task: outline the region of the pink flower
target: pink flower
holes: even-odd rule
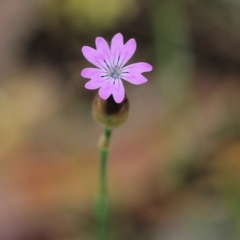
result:
[[[152,66],[149,64],[144,62],[140,62],[124,66],[133,55],[136,49],[136,42],[134,39],[130,39],[124,46],[122,33],[117,33],[112,39],[110,47],[104,38],[100,37],[96,37],[96,50],[90,47],[86,46],[83,47],[82,50],[84,56],[87,60],[98,68],[87,68],[83,69],[81,73],[82,77],[92,79],[85,84],[85,88],[90,90],[99,88],[99,96],[104,99],[106,99],[112,94],[114,99],[116,103],[121,103],[125,96],[125,92],[122,80],[125,80],[133,84],[138,85],[147,82],[147,79],[141,74],[144,72],[148,72],[152,70]]]

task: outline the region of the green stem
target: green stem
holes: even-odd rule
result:
[[[100,159],[100,178],[99,195],[97,201],[97,210],[98,230],[99,240],[106,240],[107,238],[107,221],[109,205],[109,201],[107,191],[107,162],[109,151],[109,146],[112,130],[106,128],[103,134],[100,139],[99,145]]]

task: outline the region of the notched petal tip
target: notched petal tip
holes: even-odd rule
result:
[[[119,104],[122,102],[123,102],[124,98],[124,90],[123,93],[116,95],[117,94],[113,94],[114,101]]]
[[[145,72],[148,72],[153,70],[153,66],[147,63],[145,63]]]
[[[90,51],[88,50],[92,48],[88,46],[83,46],[81,50],[82,50],[83,55],[88,52]]]
[[[102,37],[97,37],[95,41],[96,47],[98,50],[101,49],[107,48],[108,50],[108,44],[106,40]]]
[[[142,75],[140,74],[142,73],[126,73],[128,74],[123,74],[125,75],[121,78],[133,84],[138,85],[145,83],[148,81],[147,78]]]
[[[123,84],[121,80],[116,80],[115,84],[113,86],[113,93],[112,91],[113,97],[116,103],[121,103],[123,101],[125,94],[125,92]]]
[[[123,35],[120,33],[118,33],[114,35],[111,41],[111,50],[113,54],[114,54],[117,49],[118,51],[119,52],[123,46]]]
[[[86,46],[83,46],[82,48],[82,52],[84,56],[89,62],[98,67],[101,68],[102,66],[101,62],[102,58],[102,57],[96,49]]]
[[[93,90],[94,88],[91,87],[91,82],[90,81],[86,83],[85,83],[84,87],[89,90]]]
[[[98,92],[99,96],[103,99],[106,100],[111,94],[108,95],[108,93],[101,91],[100,92],[101,88],[100,88]]]
[[[101,45],[101,43],[103,40],[103,38],[101,37],[96,37],[95,41],[96,49],[100,43]]]
[[[131,38],[133,39],[128,40],[125,45],[123,45],[122,49],[121,47],[120,56],[120,65],[123,66],[128,62],[131,57],[132,57],[136,50],[136,46],[137,47],[135,39]]]
[[[96,50],[88,46],[83,46],[82,48],[82,52],[85,58],[88,60],[89,55],[91,55],[93,51],[94,51]]]
[[[103,37],[99,36],[97,37],[96,37],[95,41],[98,41],[103,39]]]
[[[136,40],[132,38],[128,40],[125,45],[128,49],[128,50],[132,52],[133,55],[136,50],[137,46]]]
[[[100,88],[103,84],[103,82],[99,81],[96,79],[92,79],[85,84],[85,88],[89,90],[92,90]]]
[[[123,35],[120,33],[118,33],[114,35],[113,38],[113,39],[118,40],[122,40],[123,39]]]
[[[113,83],[108,81],[105,81],[104,84],[103,83],[100,89],[99,88],[99,92],[98,92],[100,97],[104,99],[106,99],[112,94],[113,88]]]
[[[136,45],[136,40],[134,38],[130,38],[132,39],[129,39],[127,43],[129,42],[133,45]]]
[[[135,72],[139,73],[148,72],[152,70],[153,69],[152,65],[148,64],[150,63],[142,62],[137,62],[139,63],[135,63],[125,66],[123,70],[126,72],[133,72],[131,73]]]
[[[112,97],[114,97],[114,101],[119,104],[123,101],[123,99],[119,99],[114,96]]]
[[[82,70],[81,75],[82,77],[87,78],[96,78],[96,77],[100,78],[102,73],[102,71],[100,69],[96,68],[86,68]]]
[[[86,68],[82,70],[80,74],[82,77],[87,78],[88,78],[86,74],[87,71]]]

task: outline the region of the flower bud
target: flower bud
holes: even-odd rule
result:
[[[116,103],[114,100],[112,95],[107,99],[105,100],[101,98],[97,93],[93,101],[92,109],[92,113],[95,120],[99,123],[106,128],[111,129],[121,126],[122,124],[126,122],[129,112],[129,102],[126,96],[125,96],[124,100],[120,103]]]

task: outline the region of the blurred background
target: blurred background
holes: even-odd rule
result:
[[[95,37],[102,36],[109,42],[114,34],[121,32],[126,40],[136,38],[138,49],[130,62],[149,62],[153,67],[153,71],[144,75],[149,79],[147,84],[136,86],[124,83],[131,105],[131,111],[127,123],[114,131],[108,169],[109,192],[111,200],[109,228],[110,239],[139,240],[240,240],[240,31],[240,2],[236,0],[103,0],[0,0],[0,190],[0,240],[96,240],[94,206],[98,188],[98,172],[99,164],[97,143],[103,129],[91,118],[91,104],[96,91],[87,91],[84,87],[86,80],[80,76],[81,69],[92,66],[83,57],[81,49],[84,45],[95,47]]]

